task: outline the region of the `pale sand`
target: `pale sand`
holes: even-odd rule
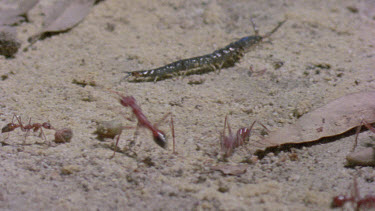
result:
[[[350,151],[355,136],[351,134],[322,143],[294,148],[269,154],[255,164],[249,164],[246,173],[238,176],[225,176],[217,171],[210,171],[210,166],[219,164],[219,133],[222,129],[225,117],[228,113],[233,130],[250,125],[254,119],[260,121],[272,130],[294,122],[296,117],[321,106],[334,99],[353,92],[375,89],[375,19],[375,4],[370,0],[360,2],[346,0],[318,1],[207,1],[139,1],[107,0],[96,5],[82,23],[68,32],[59,34],[38,42],[27,52],[20,51],[13,60],[0,57],[0,75],[8,75],[7,79],[0,82],[1,127],[10,122],[14,113],[20,115],[25,122],[31,117],[33,122],[48,121],[57,128],[70,127],[75,132],[71,143],[52,146],[40,145],[44,140],[32,134],[25,141],[30,145],[22,145],[24,133],[18,129],[9,134],[8,145],[0,147],[0,209],[5,210],[186,210],[328,210],[333,196],[340,194],[349,194],[348,188],[357,174],[361,195],[375,194],[375,172],[373,167],[345,168],[345,157]],[[210,53],[241,37],[254,34],[249,20],[253,15],[261,34],[269,31],[287,15],[288,20],[271,38],[271,42],[266,42],[246,54],[235,67],[208,74],[167,80],[155,83],[135,83],[120,82],[124,72],[158,67],[177,60]],[[101,142],[92,134],[96,127],[96,122],[118,118],[127,126],[135,126],[137,122],[124,119],[121,114],[131,117],[131,110],[120,106],[115,95],[108,92],[106,88],[134,96],[149,119],[154,123],[170,111],[174,117],[178,156],[172,154],[172,143],[167,151],[154,144],[148,131],[141,129],[134,150],[138,156],[137,160],[119,152],[114,159],[109,159],[113,151],[104,147],[112,141]],[[27,38],[38,31],[43,19],[40,4],[29,13],[30,23],[24,23],[18,29],[19,38],[25,48]],[[250,156],[255,147],[249,144],[236,150],[228,162],[234,165]],[[126,129],[121,138],[120,147],[124,147],[127,140],[132,139],[134,130]],[[94,81],[98,85],[81,87],[71,82],[75,80]],[[371,133],[367,131],[360,134],[360,144],[371,142]],[[168,123],[159,126],[172,140]],[[53,140],[53,131],[45,130],[48,141]],[[273,68],[276,61],[285,63],[278,69]],[[263,128],[257,125],[253,133],[260,134]],[[188,83],[204,80],[202,84],[192,86]],[[329,65],[330,69],[318,68],[317,64]],[[108,30],[108,24],[115,26],[113,31]],[[255,73],[249,75],[251,65]],[[254,134],[252,141],[260,139]],[[8,135],[1,135],[3,141]]]

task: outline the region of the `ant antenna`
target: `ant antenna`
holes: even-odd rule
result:
[[[263,38],[269,37],[270,36],[278,30],[287,20],[287,19],[286,17],[283,21],[279,22],[277,26],[271,31],[264,35]]]

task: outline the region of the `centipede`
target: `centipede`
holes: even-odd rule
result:
[[[211,53],[201,56],[179,60],[158,68],[153,69],[128,72],[127,71],[124,80],[131,82],[155,82],[171,78],[177,76],[184,75],[184,76],[196,74],[203,74],[225,68],[233,67],[241,58],[255,46],[265,39],[269,37],[277,31],[286,21],[286,19],[280,22],[269,32],[262,36],[259,33],[258,29],[252,19],[251,23],[255,34],[250,36],[243,37],[238,40],[231,43],[226,46]]]

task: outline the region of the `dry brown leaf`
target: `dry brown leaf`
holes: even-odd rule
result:
[[[23,16],[39,2],[39,0],[20,0],[16,1],[14,0],[10,2],[5,0],[1,0],[0,3],[0,25],[13,25],[25,19],[21,16]]]
[[[223,174],[228,175],[233,175],[237,176],[238,175],[246,173],[247,165],[234,165],[224,164],[220,164],[216,166],[211,166],[210,169],[213,170],[217,170],[222,172]]]
[[[350,94],[332,101],[326,105],[304,115],[293,124],[284,127],[276,131],[270,133],[268,137],[263,140],[265,147],[269,147],[278,146],[284,144],[302,143],[315,141],[325,137],[335,136],[343,133],[351,129],[360,125],[362,120],[365,120],[370,123],[375,123],[375,91],[370,91],[368,92],[361,92]]]
[[[68,30],[72,28],[82,21],[89,12],[91,8],[94,4],[96,0],[62,0],[57,2],[50,7],[46,8],[46,15],[44,21],[44,26],[41,31],[37,34],[30,37],[29,40],[30,43],[33,43],[42,38],[46,33],[55,32],[63,32]]]

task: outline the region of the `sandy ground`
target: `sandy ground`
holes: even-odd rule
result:
[[[332,197],[339,194],[349,194],[349,186],[357,175],[361,195],[375,194],[375,171],[373,167],[347,168],[345,158],[353,145],[354,135],[350,133],[334,139],[328,139],[312,145],[299,146],[271,152],[254,164],[248,161],[256,147],[251,143],[237,149],[226,162],[220,157],[219,134],[223,127],[224,117],[228,115],[232,128],[237,129],[258,120],[273,130],[296,121],[297,117],[341,96],[363,90],[375,90],[375,38],[375,4],[372,0],[354,1],[347,0],[285,1],[208,0],[176,1],[171,0],[147,1],[106,0],[95,6],[83,22],[73,29],[38,42],[27,52],[19,51],[14,59],[0,58],[0,75],[6,75],[0,83],[0,127],[11,122],[13,114],[22,116],[24,121],[41,122],[49,121],[56,128],[71,127],[75,133],[71,143],[46,145],[36,134],[30,135],[24,144],[24,133],[18,129],[8,135],[3,133],[0,138],[3,144],[0,148],[0,210],[229,210],[329,210]],[[224,69],[219,72],[166,80],[155,83],[130,83],[120,80],[126,75],[122,72],[154,68],[181,59],[210,53],[241,37],[254,34],[249,20],[253,16],[261,34],[268,32],[287,16],[289,20],[266,42],[246,54],[235,67]],[[135,126],[137,121],[125,119],[122,115],[132,117],[130,109],[122,107],[114,94],[107,92],[107,88],[135,97],[150,121],[156,122],[169,112],[173,113],[178,155],[172,154],[172,143],[166,151],[155,144],[149,131],[141,130],[132,149],[137,156],[129,156],[129,151],[123,150],[110,160],[112,140],[99,141],[94,134],[98,121],[118,119],[126,126]],[[27,38],[37,32],[43,20],[42,3],[29,12],[30,22],[19,25],[18,32],[23,47],[27,45]],[[246,172],[237,176],[225,175],[209,168],[218,164],[239,165],[247,165]],[[123,149],[133,139],[134,129],[126,129],[122,134],[119,146]],[[360,134],[360,147],[369,142],[374,134],[367,131]],[[265,131],[258,124],[253,131],[252,143]],[[171,131],[167,122],[160,126],[171,141]],[[79,86],[74,81],[94,82],[96,86]],[[48,141],[52,141],[54,132],[45,130]]]

